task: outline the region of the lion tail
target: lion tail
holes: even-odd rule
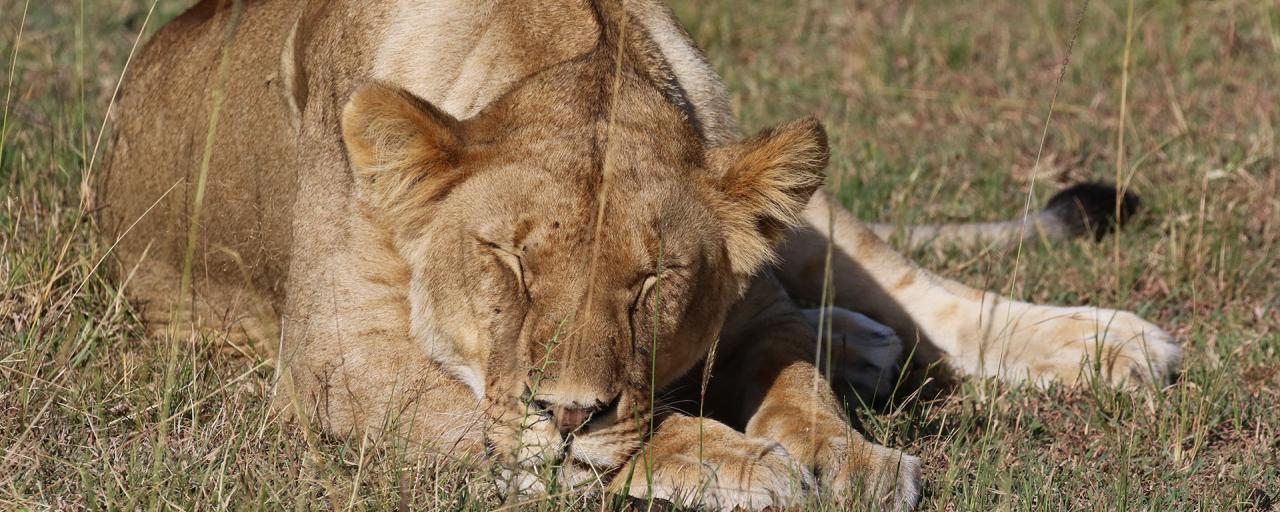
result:
[[[1123,193],[1110,184],[1093,182],[1076,184],[1055,194],[1048,202],[1045,208],[1023,219],[988,222],[913,225],[903,226],[892,224],[870,224],[871,228],[881,239],[899,241],[904,248],[913,249],[927,246],[979,248],[984,247],[1001,247],[1015,244],[1028,237],[1037,237],[1049,240],[1068,239],[1088,235],[1098,240],[1126,222],[1138,211],[1141,202],[1138,196],[1127,191]]]

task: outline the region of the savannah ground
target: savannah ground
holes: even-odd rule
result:
[[[1094,305],[1132,310],[1173,332],[1186,348],[1183,374],[1171,387],[1123,393],[1101,388],[1038,390],[970,379],[938,397],[907,396],[888,409],[853,408],[867,437],[925,459],[923,510],[1264,510],[1280,508],[1280,121],[1280,2],[1269,0],[1199,2],[1094,0],[1076,25],[1083,1],[1019,0],[913,2],[812,0],[679,2],[677,11],[732,90],[735,109],[748,131],[808,113],[821,117],[832,135],[832,185],[860,218],[907,223],[994,219],[1021,215],[1029,197],[1032,209],[1067,182],[1117,179],[1143,197],[1145,209],[1135,224],[1101,242],[1029,243],[1019,250],[924,250],[912,255],[943,275],[1036,302]],[[4,123],[0,146],[0,509],[206,509],[283,508],[487,510],[501,505],[483,473],[450,464],[405,459],[395,447],[337,442],[276,421],[267,408],[274,372],[268,350],[231,351],[218,337],[149,341],[117,285],[127,278],[105,261],[113,241],[97,238],[82,193],[100,165],[102,120],[135,38],[182,11],[188,0],[160,0],[149,22],[150,0],[0,0],[0,34]],[[525,510],[608,507],[569,495],[518,505]]]

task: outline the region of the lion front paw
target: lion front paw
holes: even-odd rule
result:
[[[614,478],[611,489],[637,498],[666,500],[681,506],[717,510],[783,508],[796,506],[804,500],[806,490],[814,487],[812,476],[786,452],[782,446],[771,440],[748,436],[714,420],[678,416],[666,419],[647,447],[641,449],[634,460]]]
[[[1079,383],[1095,375],[1116,386],[1133,386],[1148,382],[1163,385],[1175,375],[1182,360],[1182,350],[1172,336],[1153,324],[1129,312],[1087,307],[1058,307],[1025,305],[1015,309],[1005,327],[1000,324],[1000,315],[993,318],[997,323],[992,332],[993,342],[987,346],[1008,346],[1000,375],[1016,380],[1025,378],[1040,383],[1055,381]]]
[[[920,459],[896,450],[857,439],[845,437],[834,437],[827,440],[817,453],[815,472],[822,495],[839,503],[871,505],[885,510],[902,511],[912,510],[918,501],[920,493],[921,468]]]

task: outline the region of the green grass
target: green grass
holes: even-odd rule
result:
[[[923,251],[913,255],[930,268],[973,285],[1008,290],[1013,267],[1018,266],[1015,294],[1025,300],[1131,309],[1172,331],[1186,346],[1184,373],[1172,387],[1129,394],[1100,389],[1029,389],[971,380],[941,398],[907,401],[889,412],[856,411],[868,437],[926,459],[924,510],[1255,510],[1280,500],[1280,162],[1280,5],[1270,0],[1135,3],[1123,117],[1121,101],[1126,49],[1127,0],[1094,0],[1085,14],[1050,124],[1045,124],[1081,1],[1020,0],[909,2],[812,0],[708,1],[677,4],[679,14],[730,85],[735,109],[748,131],[809,113],[822,117],[832,135],[834,183],[850,208],[865,219],[904,222],[996,219],[1020,214],[1029,188],[1040,201],[1066,182],[1123,177],[1147,205],[1141,222],[1100,243],[1032,244],[1016,252]],[[0,0],[0,69],[4,69],[5,129],[0,139],[0,509],[412,508],[486,510],[498,505],[487,476],[458,467],[403,458],[396,450],[310,437],[298,426],[278,423],[267,408],[273,373],[265,361],[228,355],[215,340],[190,340],[171,361],[168,348],[148,342],[113,278],[97,268],[109,244],[96,238],[80,196],[106,107],[150,2],[141,0],[34,1],[23,25],[24,0]],[[173,16],[188,2],[160,0],[156,22]],[[576,498],[560,496],[525,508],[571,507]]]

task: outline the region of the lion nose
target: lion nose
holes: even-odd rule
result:
[[[555,424],[562,436],[566,436],[580,428],[590,420],[594,414],[602,408],[598,407],[553,407],[551,410]]]
[[[601,418],[606,418],[616,414],[622,397],[619,395],[608,401],[597,401],[589,406],[583,406],[578,402],[572,402],[565,404],[557,404],[548,400],[532,399],[532,404],[543,414],[550,418],[563,438],[582,428],[594,419]],[[532,392],[527,392],[525,396],[531,396]]]

